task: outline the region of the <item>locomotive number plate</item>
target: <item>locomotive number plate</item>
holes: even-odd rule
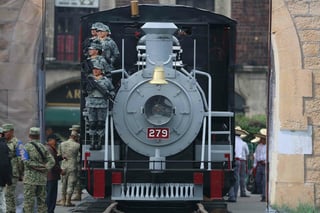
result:
[[[169,128],[148,128],[147,131],[147,138],[150,139],[169,139]]]

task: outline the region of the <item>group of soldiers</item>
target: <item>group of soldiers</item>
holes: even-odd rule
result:
[[[71,195],[75,192],[75,199],[80,201],[82,190],[79,180],[80,164],[80,150],[79,135],[80,125],[73,125],[70,129],[70,138],[58,145],[57,142],[58,138],[53,135],[49,135],[45,144],[40,141],[40,127],[31,127],[29,130],[29,141],[24,143],[17,139],[14,134],[14,124],[3,124],[0,128],[0,151],[1,155],[0,166],[0,213],[16,213],[17,198],[15,191],[19,181],[23,181],[23,193],[24,197],[23,212],[30,213],[36,208],[38,212],[44,212],[53,213],[56,205],[57,195],[58,181],[61,177],[61,200],[57,202],[57,205],[62,205],[67,207],[75,205],[71,203]]]
[[[89,128],[91,150],[98,150],[102,149],[101,142],[104,134],[105,120],[109,106],[109,100],[112,100],[115,94],[114,87],[112,81],[111,71],[115,69],[120,54],[117,46],[113,39],[110,37],[111,33],[110,28],[106,25],[100,22],[97,22],[91,25],[91,37],[86,39],[83,47],[84,59],[82,63],[82,68],[85,77],[83,89],[85,96],[85,106],[87,109],[88,115],[87,119]]]

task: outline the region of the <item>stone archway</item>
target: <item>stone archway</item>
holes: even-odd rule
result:
[[[301,203],[314,204],[315,196],[315,184],[311,183],[306,180],[306,170],[305,166],[306,154],[312,154],[312,128],[308,123],[308,118],[305,112],[305,97],[312,97],[312,73],[304,68],[304,55],[300,34],[301,26],[303,19],[296,18],[295,13],[302,14],[304,6],[307,6],[307,2],[298,3],[294,1],[290,2],[282,0],[272,0],[272,25],[271,29],[273,57],[274,64],[271,70],[271,76],[269,88],[270,93],[269,116],[268,146],[269,154],[269,199],[271,204],[284,205],[295,207]]]

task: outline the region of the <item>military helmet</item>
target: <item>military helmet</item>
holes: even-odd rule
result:
[[[93,68],[94,68],[98,69],[103,70],[103,65],[97,60],[92,60]]]
[[[3,132],[7,132],[14,129],[14,125],[12,124],[7,123],[2,125],[3,131]]]
[[[29,135],[40,135],[40,128],[38,127],[31,127],[29,131]]]
[[[98,43],[94,42],[92,42],[89,47],[89,49],[103,50],[102,49],[102,45]]]
[[[102,24],[103,25],[99,25],[97,28],[98,31],[110,32],[110,28],[106,25]]]
[[[96,31],[98,27],[104,24],[100,22],[96,22],[92,24],[91,29],[96,29]]]

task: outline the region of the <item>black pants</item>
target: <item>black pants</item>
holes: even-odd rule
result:
[[[56,205],[57,196],[58,186],[58,180],[49,180],[51,181],[47,181],[46,189],[47,191],[46,203],[48,208],[48,213],[54,213],[54,212]]]

